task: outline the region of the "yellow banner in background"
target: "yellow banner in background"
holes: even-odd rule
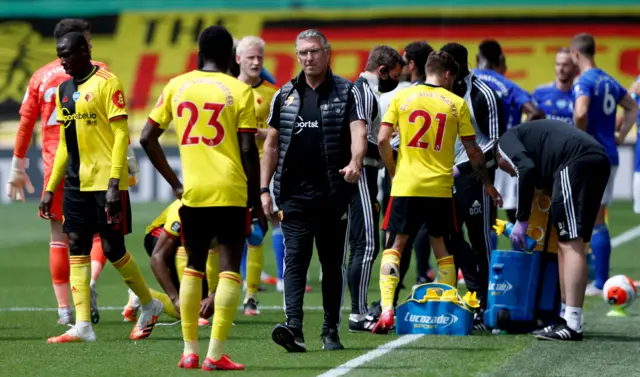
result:
[[[125,85],[132,128],[140,128],[168,79],[197,67],[197,37],[204,28],[213,24],[225,25],[236,38],[248,35],[260,35],[267,43],[265,65],[281,85],[297,74],[299,67],[295,54],[294,44],[297,33],[308,28],[318,28],[326,34],[332,46],[332,66],[335,73],[353,80],[364,68],[369,52],[375,45],[387,44],[401,51],[411,41],[425,40],[437,49],[445,43],[454,41],[464,44],[469,50],[470,67],[474,67],[478,44],[484,39],[496,39],[501,43],[507,59],[508,76],[525,89],[531,91],[537,86],[554,79],[554,55],[558,48],[567,46],[572,36],[583,31],[595,34],[598,47],[596,63],[627,87],[640,73],[640,9],[539,10],[505,9],[462,10],[432,9],[383,11],[337,12],[273,12],[255,13],[229,12],[126,13],[106,21],[102,19],[92,20],[94,29],[109,30],[93,36],[93,58],[106,63]],[[55,58],[54,38],[39,29],[35,20],[0,20],[0,73],[5,79],[0,88],[0,108],[11,102],[15,109],[22,100],[29,77],[36,69]],[[110,21],[113,25],[99,25]]]

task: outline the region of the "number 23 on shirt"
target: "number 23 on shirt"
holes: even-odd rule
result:
[[[185,193],[183,197],[183,204],[196,207],[213,206],[246,206],[247,198],[246,178],[241,161],[237,132],[256,132],[256,119],[254,111],[254,101],[251,87],[224,73],[205,72],[196,70],[174,78],[167,84],[149,117],[150,122],[163,129],[167,129],[172,120],[175,125],[183,170]]]

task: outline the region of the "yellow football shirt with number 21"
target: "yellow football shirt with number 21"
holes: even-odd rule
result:
[[[453,178],[452,173],[454,162],[454,147],[457,137],[466,138],[475,138],[475,131],[471,123],[469,109],[463,99],[443,88],[424,84],[420,84],[399,91],[392,99],[389,107],[382,120],[383,125],[392,126],[399,131],[400,139],[395,177],[392,182],[391,197],[437,197],[448,198],[452,197]]]
[[[251,87],[224,73],[200,71],[196,70],[176,77],[167,84],[149,117],[151,123],[166,130],[170,122],[174,121],[178,140],[183,172],[184,184],[183,204],[190,207],[219,207],[224,206],[247,207],[247,179],[241,161],[238,132],[256,132],[256,119],[254,109],[254,101]]]

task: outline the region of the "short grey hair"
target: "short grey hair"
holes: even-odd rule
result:
[[[328,41],[324,34],[320,31],[316,29],[307,29],[307,30],[300,32],[296,38],[296,50],[297,48],[298,42],[302,40],[306,40],[315,38],[319,38],[324,49],[327,50],[330,48]]]

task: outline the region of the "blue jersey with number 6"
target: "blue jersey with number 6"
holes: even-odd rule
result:
[[[615,140],[616,109],[618,104],[628,91],[604,71],[598,68],[594,68],[588,70],[579,77],[573,88],[574,104],[580,96],[586,96],[590,98],[590,102],[587,115],[587,132],[595,138],[604,148],[613,166],[619,165],[619,159],[617,147]]]

